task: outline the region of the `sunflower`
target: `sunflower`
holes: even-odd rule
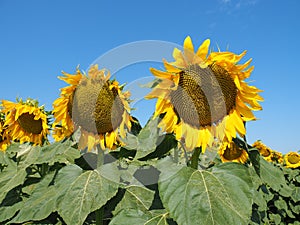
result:
[[[98,65],[94,65],[89,69],[87,77],[77,68],[75,75],[64,73],[64,77],[58,77],[71,85],[61,89],[60,97],[53,102],[53,112],[55,120],[53,124],[53,136],[56,142],[72,135],[73,132],[79,128],[81,133],[79,140],[79,148],[83,150],[86,146],[90,150],[99,144],[102,149],[108,148],[113,149],[116,145],[121,143],[120,137],[123,138],[126,136],[126,128],[130,131],[132,118],[129,114],[130,110],[129,101],[130,92],[122,92],[123,87],[115,80],[110,80],[110,73],[105,69],[98,70]]]
[[[289,152],[289,153],[285,155],[284,159],[286,164],[286,167],[291,168],[296,168],[300,167],[300,154],[296,152]]]
[[[43,106],[39,107],[37,101],[31,99],[27,99],[24,103],[20,98],[16,103],[6,100],[2,100],[2,104],[3,108],[2,112],[4,112],[6,117],[4,125],[6,132],[13,141],[19,141],[21,144],[25,142],[30,142],[36,145],[41,145],[47,140],[47,136],[49,132],[48,128],[47,117]]]
[[[149,69],[157,79],[158,77],[158,83],[146,97],[148,99],[157,98],[156,109],[154,116],[161,116],[162,120],[159,125],[163,131],[170,133],[174,131],[177,140],[184,144],[188,150],[192,151],[196,147],[202,147],[203,153],[207,146],[211,146],[213,142],[217,139],[221,141],[225,138],[230,142],[238,133],[241,137],[247,133],[243,122],[256,119],[252,111],[262,109],[258,102],[264,100],[258,93],[262,91],[244,81],[244,80],[249,77],[253,69],[253,66],[249,67],[252,59],[243,64],[237,64],[247,52],[245,51],[239,55],[229,52],[209,52],[210,39],[205,40],[195,54],[191,39],[189,36],[184,40],[183,51],[175,48],[173,54],[175,61],[170,63],[164,60],[165,71],[161,71],[153,68]]]
[[[272,155],[271,157],[273,162],[276,162],[282,164],[284,161],[283,157],[281,152],[274,151],[273,150]]]
[[[218,152],[220,156],[222,162],[234,162],[245,163],[248,159],[248,155],[247,151],[240,147],[232,141],[231,142],[225,141],[224,140]]]
[[[5,118],[4,114],[1,111],[0,113],[0,151],[4,151],[8,148],[7,147],[10,143],[10,139],[6,129],[4,128]]]
[[[268,147],[259,140],[257,141],[255,141],[252,146],[256,148],[257,150],[258,148],[259,153],[263,156],[266,161],[272,162],[274,160],[272,159],[274,154],[272,149]]]

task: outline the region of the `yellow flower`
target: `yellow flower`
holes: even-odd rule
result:
[[[222,162],[235,162],[244,163],[248,160],[248,156],[247,151],[242,148],[241,148],[234,143],[233,141],[229,142],[228,141],[224,141],[221,146],[219,152],[218,152],[220,156]]]
[[[282,153],[275,151],[274,152],[273,150],[272,155],[271,157],[273,162],[276,162],[282,164],[284,162],[283,158]]]
[[[43,108],[38,106],[38,102],[30,99],[25,102],[21,100],[16,103],[6,100],[2,100],[2,104],[3,108],[2,112],[4,112],[6,117],[4,125],[7,135],[14,141],[18,141],[22,144],[24,142],[30,142],[36,145],[42,145],[47,138],[48,133],[49,133],[47,121],[47,116]]]
[[[10,143],[10,139],[6,129],[4,127],[5,120],[4,115],[1,111],[0,113],[0,151],[5,151]]]
[[[255,142],[254,142],[252,146],[256,148],[257,150],[258,148],[259,153],[263,156],[266,161],[273,162],[273,158],[274,152],[271,148],[268,147],[259,140]]]
[[[284,159],[286,164],[286,167],[291,168],[296,168],[300,167],[300,154],[296,152],[289,152],[289,153],[285,155]]]
[[[185,144],[186,148],[191,151],[196,147],[202,147],[203,153],[208,145],[210,147],[215,139],[221,141],[225,138],[230,142],[236,136],[237,132],[241,137],[247,133],[243,122],[256,119],[252,112],[254,110],[261,110],[261,106],[258,102],[264,99],[257,94],[262,91],[253,86],[249,86],[244,80],[249,77],[254,67],[249,67],[251,59],[243,64],[237,64],[247,52],[245,51],[239,55],[229,52],[209,52],[210,40],[205,40],[196,52],[189,36],[185,39],[182,52],[175,47],[173,54],[175,62],[169,63],[164,60],[165,71],[161,71],[153,68],[149,69],[160,81],[146,97],[148,99],[157,98],[155,116],[163,116],[162,120],[159,125],[164,131],[170,133],[175,132],[177,140]]]
[[[129,114],[130,108],[128,99],[131,93],[127,92],[122,92],[122,87],[114,80],[110,80],[110,72],[104,69],[99,70],[98,65],[94,65],[89,70],[87,76],[81,73],[78,67],[75,75],[64,73],[64,77],[58,77],[71,85],[61,89],[60,97],[53,102],[53,111],[55,119],[53,126],[53,137],[58,141],[70,136],[78,128],[80,128],[81,134],[79,141],[79,149],[83,149],[87,147],[89,151],[99,144],[102,149],[108,148],[113,149],[116,145],[121,143],[120,137],[124,138],[126,135],[126,128],[130,131],[132,118]]]

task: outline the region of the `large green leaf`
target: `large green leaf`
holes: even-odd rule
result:
[[[195,170],[191,168],[179,166],[172,164],[165,160],[159,162],[159,168],[161,172],[159,183],[159,189],[162,201],[167,210],[170,212],[170,216],[175,219],[178,224],[195,224],[199,225],[216,224],[248,224],[251,215],[252,203],[252,183],[248,169],[243,165],[235,163],[226,163],[218,165],[207,171]]]
[[[32,194],[29,198],[29,199],[25,201],[24,205],[20,211],[17,215],[11,222],[16,223],[20,223],[28,221],[36,221],[44,219],[48,217],[52,212],[56,211],[56,200],[57,196],[56,191],[53,185],[49,187],[49,185],[52,180],[54,176],[54,172],[50,174],[46,175],[43,179],[37,186]]]
[[[154,196],[154,191],[153,191],[141,186],[129,186],[128,188],[127,186],[124,196],[121,201],[117,206],[114,212],[114,214],[116,214],[123,209],[137,209],[137,208],[143,211],[148,211],[152,203]]]
[[[142,210],[138,209],[123,209],[114,217],[113,218],[109,224],[112,225],[126,225],[130,224],[135,225],[168,225],[167,219],[168,217],[168,213],[167,213],[163,210],[154,210],[146,212]]]
[[[24,203],[23,202],[19,202],[11,206],[1,207],[0,212],[1,212],[0,215],[0,222],[2,222],[7,220],[13,217],[16,213],[17,212],[22,208]]]
[[[261,159],[260,162],[260,173],[263,184],[264,183],[270,186],[273,190],[278,191],[284,186],[286,185],[286,183],[283,171],[273,164],[263,159]]]
[[[0,175],[0,203],[2,202],[8,192],[19,185],[23,184],[27,174],[25,168],[9,167],[8,168],[1,172]]]
[[[39,164],[37,163],[36,163],[38,159],[41,152],[41,148],[43,148],[39,146],[21,145],[19,146],[20,150],[17,155],[17,158],[19,158],[20,166],[23,167],[27,167],[33,164]]]
[[[50,145],[48,145],[42,148],[39,156],[35,164],[40,164],[47,163],[50,165],[52,165],[57,162],[62,163],[74,163],[75,158],[76,159],[81,157],[80,152],[76,149],[72,147],[73,142],[69,141],[64,141],[66,142],[56,142]]]
[[[158,141],[159,137],[160,137],[162,142],[163,138],[163,137],[158,136],[160,135],[160,131],[158,127],[159,118],[153,118],[148,121],[148,122],[145,127],[141,130],[137,137],[138,140],[137,151],[135,158],[138,159],[144,157],[150,153],[155,151],[158,144]]]
[[[5,153],[7,152],[0,151],[0,166],[2,165],[4,167],[16,167],[16,162],[15,162],[11,159],[9,158],[8,154]]]
[[[300,202],[300,187],[294,187],[292,190],[291,196],[294,202]]]
[[[110,174],[105,172],[107,172],[106,166],[106,165],[98,170],[87,171],[83,173],[79,176],[71,183],[59,202],[58,207],[58,211],[59,213],[67,224],[83,224],[88,214],[100,208],[110,199],[116,194],[118,190],[119,184],[114,181],[119,174],[113,174],[112,180],[106,177]],[[109,164],[107,167],[111,167]]]
[[[83,171],[79,166],[72,164],[64,167],[59,171],[55,180],[55,186],[58,194],[57,201],[57,205],[59,205],[63,198],[66,192],[77,178],[81,175]]]

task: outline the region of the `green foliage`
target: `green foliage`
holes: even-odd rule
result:
[[[253,207],[252,220],[253,224],[299,224],[300,206],[300,197],[299,193],[300,183],[300,173],[299,169],[292,169],[286,168],[281,165],[272,163],[266,161],[261,158],[261,177],[260,182],[256,182],[257,186],[257,190],[255,195]]]
[[[110,152],[98,155],[94,153],[85,153],[78,151],[74,142],[67,140],[43,146],[33,146],[26,144],[13,143],[5,152],[0,152],[0,224],[114,224],[118,225],[139,224],[152,225],[207,224],[296,224],[300,213],[300,174],[298,169],[289,169],[267,162],[257,154],[257,150],[249,147],[250,160],[248,164],[228,163],[221,163],[217,157],[215,150],[208,150],[205,155],[200,155],[199,169],[194,169],[186,165],[191,165],[191,160],[177,142],[172,134],[162,134],[156,127],[159,120],[150,120],[147,125],[134,134],[129,135],[125,141],[127,145]],[[244,141],[236,141],[242,145]]]
[[[221,164],[205,171],[197,170],[187,167],[179,166],[169,162],[164,161],[160,163],[161,173],[159,184],[159,188],[163,204],[168,210],[173,218],[180,224],[225,224],[248,224],[251,213],[250,209],[252,204],[252,182],[246,167],[240,164],[232,163]],[[167,169],[164,168],[167,163]]]

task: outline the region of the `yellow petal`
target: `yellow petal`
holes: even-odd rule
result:
[[[168,72],[161,71],[154,68],[150,68],[151,73],[157,77],[158,78],[163,79],[167,79],[172,80],[172,74]]]
[[[198,49],[196,55],[202,59],[203,60],[205,60],[208,53],[209,48],[210,44],[210,39],[206,39]]]
[[[187,59],[187,60],[189,63],[193,63],[194,53],[194,49],[191,38],[189,37],[191,36],[187,36],[185,40],[184,41],[184,46],[183,44],[184,50],[184,54]]]
[[[181,69],[179,69],[170,64],[164,59],[163,60],[165,69],[169,72],[173,73],[177,73],[181,72]]]

